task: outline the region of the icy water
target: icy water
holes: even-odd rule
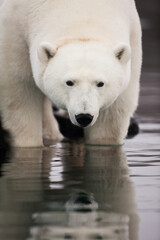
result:
[[[49,148],[37,149],[16,149],[11,152],[6,163],[4,163],[1,170],[0,185],[0,240],[60,240],[64,239],[93,240],[103,239],[112,240],[160,240],[160,100],[159,96],[160,92],[160,62],[158,62],[159,53],[159,45],[157,32],[151,32],[149,28],[151,23],[144,21],[144,50],[149,49],[144,56],[144,66],[142,75],[140,105],[136,114],[136,118],[139,122],[141,131],[134,139],[126,140],[123,147],[90,147],[78,144],[72,142],[60,143]]]
[[[44,240],[77,239],[81,240],[85,239],[134,240],[160,240],[160,234],[160,149],[159,123],[148,120],[141,123],[141,132],[136,138],[126,141],[124,147],[85,147],[84,145],[73,143],[60,143],[51,148],[37,149],[18,149],[13,151],[9,162],[3,165],[2,177],[0,179],[0,240]]]

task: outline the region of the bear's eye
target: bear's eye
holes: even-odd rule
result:
[[[74,84],[74,82],[70,80],[68,80],[67,82],[66,80],[66,85],[69,86],[73,86]]]
[[[103,82],[99,82],[98,84],[97,82],[97,87],[103,87],[104,85],[104,83]]]

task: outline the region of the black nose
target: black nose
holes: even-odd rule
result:
[[[77,121],[82,127],[86,127],[87,126],[92,122],[93,118],[94,117],[89,114],[79,114],[75,116],[75,117]]]

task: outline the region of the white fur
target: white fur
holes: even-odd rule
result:
[[[93,120],[91,124],[85,131],[85,138],[87,143],[100,144],[121,144],[127,132],[129,120],[137,106],[139,87],[139,79],[141,64],[141,30],[135,5],[133,0],[111,0],[76,0],[20,0],[4,0],[0,8],[0,111],[4,126],[10,130],[14,138],[14,142],[15,146],[42,146],[42,120],[47,118],[42,115],[50,116],[43,108],[44,94],[54,103],[61,108],[67,109],[72,122],[78,126],[75,116],[80,113],[88,113],[93,116]],[[70,87],[65,84],[68,79],[74,81],[74,86]],[[57,127],[54,123],[55,129],[55,138],[62,135],[57,131]],[[100,81],[104,82],[104,86],[99,88],[95,85]],[[54,133],[54,127],[49,124],[50,127]],[[45,130],[46,133],[51,130]]]
[[[63,137],[61,133],[60,134],[58,124],[56,120],[53,116],[52,105],[48,98],[45,98],[44,102],[44,106],[43,123],[43,138],[45,139],[49,139],[57,141],[57,140],[59,141],[63,139]]]

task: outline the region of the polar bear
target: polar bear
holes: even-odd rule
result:
[[[129,121],[137,106],[139,91],[139,82],[142,58],[141,41],[141,29],[138,14],[133,0],[100,0],[22,0],[3,0],[0,9],[0,113],[4,127],[10,131],[14,140],[14,146],[21,147],[32,147],[43,146],[43,138],[60,139],[62,138],[56,121],[52,113],[52,102],[60,108],[67,110],[73,124],[85,128],[85,143],[92,144],[122,144],[127,132]]]

